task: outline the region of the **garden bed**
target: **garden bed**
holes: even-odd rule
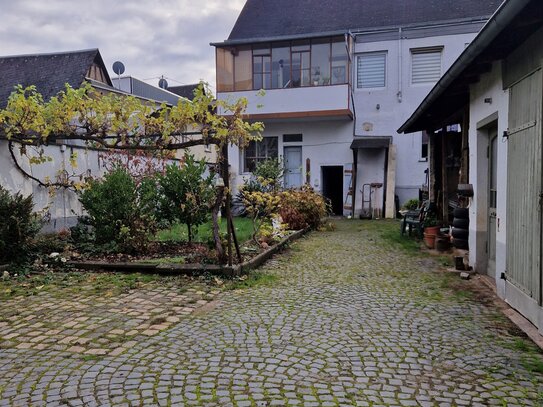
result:
[[[170,274],[181,274],[196,275],[208,273],[214,275],[237,276],[256,268],[261,265],[290,242],[297,239],[307,232],[310,228],[292,232],[277,243],[267,248],[254,251],[255,256],[243,255],[243,263],[230,266],[226,265],[199,263],[187,263],[175,262],[168,263],[167,259],[162,258],[150,259],[141,259],[124,257],[125,260],[114,261],[114,258],[106,260],[92,260],[68,261],[67,264],[75,268],[87,270],[105,270],[131,273],[132,272]],[[121,255],[116,258],[122,259]]]

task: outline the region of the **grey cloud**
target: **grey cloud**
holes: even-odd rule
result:
[[[213,85],[215,81],[214,50],[208,43],[224,40],[228,35],[245,0],[222,1],[218,0],[195,1],[191,0],[145,0],[117,1],[95,0],[91,1],[73,0],[22,0],[18,1],[0,0],[3,18],[0,28],[0,55],[7,55],[27,53],[50,52],[90,48],[99,48],[109,69],[115,60],[122,60],[127,68],[126,73],[142,79],[157,77],[163,75],[173,79],[170,84],[189,83],[204,79]],[[149,82],[156,83],[156,79]]]

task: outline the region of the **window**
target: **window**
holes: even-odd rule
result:
[[[423,130],[421,140],[421,161],[428,161],[428,149],[429,137],[427,132]]]
[[[283,137],[283,141],[284,143],[291,142],[302,142],[303,140],[303,135],[301,134],[284,134]]]
[[[252,51],[250,45],[245,47],[238,47],[235,52],[234,63],[235,80],[234,83],[234,90],[239,91],[248,90],[252,90],[252,72],[251,65]]]
[[[331,84],[344,84],[348,83],[348,57],[347,50],[345,42],[343,38],[342,38],[332,42],[331,72],[332,70],[331,79]]]
[[[412,84],[424,84],[437,82],[441,76],[441,69],[442,47],[437,48],[411,49],[412,76]]]
[[[291,51],[292,67],[292,87],[309,86],[310,84],[310,63],[311,59],[310,42],[306,40],[302,41],[296,41],[292,43]]]
[[[234,90],[233,85],[233,56],[230,50],[225,48],[217,48],[216,51],[217,77],[217,90],[220,92],[226,92]]]
[[[217,83],[217,90],[221,92],[242,91],[265,89],[277,89],[298,87],[349,84],[349,76],[350,62],[344,37],[324,37],[307,40],[298,40],[259,44],[233,46],[216,49]]]
[[[324,40],[314,40],[311,45],[311,86],[321,86],[330,84],[330,66],[331,46],[329,38]]]
[[[253,89],[271,89],[271,51],[269,46],[264,47],[253,48]]]
[[[272,158],[278,158],[278,137],[263,137],[262,141],[251,141],[245,149],[243,167],[244,172],[253,172],[257,163]]]
[[[364,54],[357,56],[357,88],[382,88],[386,86],[386,62],[387,52],[373,52]]]
[[[272,46],[272,88],[276,89],[289,87],[291,83],[291,58],[290,43],[277,43]]]

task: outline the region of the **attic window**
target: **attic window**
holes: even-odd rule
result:
[[[437,82],[441,76],[442,52],[444,47],[432,47],[430,48],[411,49],[411,72],[412,84],[429,84]]]

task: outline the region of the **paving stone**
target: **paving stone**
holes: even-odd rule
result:
[[[266,263],[260,272],[274,276],[274,283],[227,292],[193,280],[187,286],[151,285],[108,297],[86,294],[52,295],[50,289],[32,297],[8,299],[0,310],[0,404],[5,405],[210,405],[302,405],[306,406],[371,405],[413,406],[458,405],[538,405],[543,383],[542,375],[527,371],[523,364],[524,354],[513,346],[515,338],[507,334],[507,321],[501,319],[497,310],[446,288],[446,278],[432,259],[405,253],[380,238],[383,230],[397,233],[398,223],[339,221],[334,232],[315,232],[293,244],[291,249]],[[216,298],[215,308],[194,314],[196,308]],[[21,310],[17,315],[7,314],[10,309]],[[458,283],[476,284],[473,279]]]

